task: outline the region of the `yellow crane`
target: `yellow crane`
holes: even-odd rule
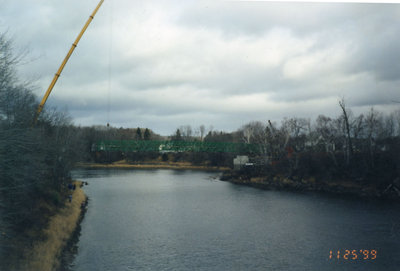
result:
[[[78,36],[72,45],[66,56],[61,64],[47,90],[38,107],[35,117],[34,121],[34,125],[36,125],[39,115],[43,109],[44,106],[50,94],[67,62],[75,49],[82,36],[93,19],[98,10],[104,1],[105,0],[100,0],[100,1],[91,15],[80,32]]]

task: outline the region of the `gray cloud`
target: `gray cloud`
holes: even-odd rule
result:
[[[177,127],[184,124],[213,126],[217,129],[232,131],[253,120],[279,120],[286,116],[294,116],[315,118],[319,113],[334,116],[340,113],[337,101],[343,96],[355,113],[373,106],[382,111],[393,110],[392,100],[400,100],[398,92],[400,68],[399,60],[400,4],[291,3],[231,1],[198,2],[194,1],[105,1],[71,58],[48,101],[49,105],[68,109],[77,124],[85,125],[104,124],[109,120],[114,126],[137,127],[148,127],[162,134],[172,134]],[[47,0],[35,1],[0,1],[0,32],[8,31],[17,48],[29,48],[29,61],[18,68],[22,78],[38,78],[35,93],[42,96],[58,67],[87,18],[97,4],[97,0],[83,1],[73,0],[62,3]]]

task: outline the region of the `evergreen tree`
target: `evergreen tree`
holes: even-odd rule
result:
[[[179,129],[178,128],[175,134],[172,138],[174,141],[181,141],[182,139],[181,133]]]
[[[136,140],[142,140],[142,136],[141,129],[138,127],[136,130]]]
[[[147,127],[144,132],[144,140],[150,140],[151,135],[149,130]]]

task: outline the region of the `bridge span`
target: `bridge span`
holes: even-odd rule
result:
[[[128,152],[157,152],[161,153],[176,152],[205,152],[214,153],[219,152],[247,154],[257,154],[260,150],[257,144],[236,143],[228,142],[181,141],[167,141],[145,140],[101,140],[92,145],[92,151],[104,151],[113,152],[117,151]]]

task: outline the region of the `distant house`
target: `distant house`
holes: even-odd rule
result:
[[[236,158],[233,159],[233,163],[234,167],[235,170],[239,170],[244,166],[249,163],[249,159],[248,156],[242,155],[243,156],[237,155]]]
[[[333,152],[336,150],[336,146],[334,142],[330,142],[325,140],[322,136],[318,136],[320,137],[313,139],[309,139],[305,142],[305,146],[310,149],[317,148],[327,152]]]

